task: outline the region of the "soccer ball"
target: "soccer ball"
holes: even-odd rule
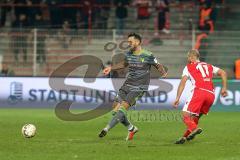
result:
[[[31,124],[25,124],[22,128],[22,135],[26,138],[30,138],[34,137],[36,133],[36,129],[35,125]]]

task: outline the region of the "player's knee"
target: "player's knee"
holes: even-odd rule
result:
[[[183,117],[190,117],[192,115],[188,112],[183,111],[182,114]]]
[[[122,101],[121,106],[125,108],[127,111],[130,106],[128,102],[124,101]]]
[[[113,109],[118,107],[120,104],[119,102],[115,101],[114,100],[112,107]]]

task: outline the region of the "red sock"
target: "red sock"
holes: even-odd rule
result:
[[[199,119],[199,117],[193,117],[193,119],[196,124],[197,125],[198,125]]]
[[[188,136],[191,132],[191,131],[187,129],[183,136],[184,137],[188,137]]]
[[[183,120],[187,127],[190,132],[191,132],[197,128],[197,124],[194,120],[194,118],[189,115],[184,115],[183,118]]]

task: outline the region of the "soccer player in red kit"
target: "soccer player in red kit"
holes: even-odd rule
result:
[[[194,137],[202,132],[202,128],[198,128],[198,122],[200,118],[203,114],[207,114],[214,101],[215,97],[214,92],[214,86],[212,81],[213,75],[217,75],[221,76],[222,80],[222,85],[221,94],[223,97],[227,96],[227,76],[224,70],[221,69],[210,64],[208,64],[199,60],[200,56],[199,52],[196,50],[190,50],[188,53],[188,65],[184,68],[181,81],[178,87],[176,99],[173,105],[176,109],[179,104],[179,101],[182,93],[185,87],[185,85],[188,79],[192,82],[193,88],[191,92],[191,95],[185,104],[182,110],[183,116],[183,121],[187,127],[187,130],[181,138],[174,143],[177,144],[182,144],[195,138]]]

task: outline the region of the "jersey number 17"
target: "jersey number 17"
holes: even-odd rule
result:
[[[209,73],[208,66],[207,64],[198,64],[196,67],[197,70],[199,70],[203,78],[209,77]]]

